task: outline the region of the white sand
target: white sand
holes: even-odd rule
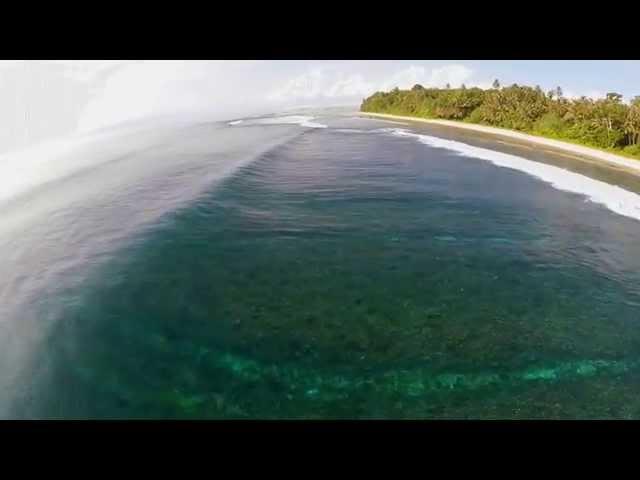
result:
[[[434,124],[476,131],[515,139],[556,149],[604,161],[630,170],[636,173],[640,173],[640,161],[591,148],[565,142],[498,128],[481,125],[452,121],[429,119],[405,116],[365,112],[358,112],[359,115],[418,122]]]

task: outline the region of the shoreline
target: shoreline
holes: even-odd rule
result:
[[[434,119],[378,113],[357,111],[358,115],[406,121],[410,121],[470,130],[497,136],[510,138],[533,144],[544,146],[586,157],[584,161],[591,159],[596,159],[605,162],[611,166],[617,166],[636,174],[640,174],[640,161],[589,147],[533,135],[500,128],[468,123],[445,120]]]

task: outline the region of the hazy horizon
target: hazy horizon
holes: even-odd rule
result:
[[[388,90],[394,87],[407,88],[416,83],[434,87],[467,85],[487,88],[496,77],[505,85],[514,83],[539,85],[546,90],[561,85],[567,97],[587,96],[600,97],[611,90],[623,94],[626,100],[638,93],[632,90],[640,76],[640,62],[634,61],[266,61],[32,61],[0,61],[0,101],[5,106],[0,111],[3,128],[0,134],[0,154],[23,149],[50,140],[132,121],[171,116],[196,119],[219,120],[269,113],[298,107],[357,106],[363,98],[379,90]],[[605,80],[600,74],[605,63],[609,74]]]

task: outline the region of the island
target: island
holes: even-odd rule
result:
[[[605,98],[595,99],[584,97],[571,99],[565,98],[560,87],[545,93],[539,86],[531,87],[514,84],[507,87],[502,87],[497,79],[491,89],[467,88],[463,85],[459,88],[426,88],[416,83],[410,90],[394,89],[388,92],[377,92],[363,100],[359,111],[372,115],[425,121],[453,126],[463,127],[520,138],[541,143],[541,139],[549,139],[544,143],[561,148],[560,141],[575,144],[574,151],[633,168],[636,162],[623,160],[620,156],[638,160],[640,156],[640,96],[636,96],[626,104],[619,93],[608,93]]]

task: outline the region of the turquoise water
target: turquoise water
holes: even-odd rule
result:
[[[562,192],[526,174],[380,132],[365,134],[332,128],[312,130],[295,126],[286,129],[288,137],[174,208],[169,208],[89,270],[77,267],[81,280],[42,296],[28,305],[35,318],[48,318],[51,326],[33,354],[22,382],[27,392],[11,406],[10,417],[74,418],[640,418],[640,275],[640,221],[617,215],[579,195]],[[362,120],[335,120],[335,125],[366,130],[377,126]],[[262,130],[279,126],[250,126],[241,133],[248,138]],[[125,203],[135,203],[135,190]],[[554,163],[552,154],[542,160]]]

